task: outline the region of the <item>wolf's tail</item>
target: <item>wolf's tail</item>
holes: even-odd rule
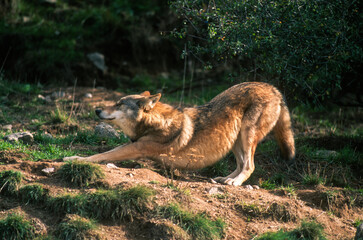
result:
[[[293,133],[291,123],[290,115],[287,107],[285,103],[283,102],[282,101],[281,108],[281,112],[278,120],[273,130],[277,141],[279,145],[282,152],[283,157],[288,160],[294,160],[295,156],[295,146]]]

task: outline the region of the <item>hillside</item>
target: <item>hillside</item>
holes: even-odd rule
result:
[[[100,122],[93,112],[95,107],[110,105],[123,94],[109,90],[87,88],[41,89],[32,86],[26,91],[9,91],[2,99],[0,114],[1,127],[0,134],[0,173],[9,170],[19,171],[24,176],[14,190],[6,192],[6,182],[0,186],[0,222],[13,213],[17,213],[34,226],[36,235],[42,239],[65,238],[59,233],[65,225],[75,219],[82,222],[95,221],[94,226],[87,231],[86,239],[251,239],[266,232],[289,231],[299,228],[302,222],[313,222],[321,225],[328,239],[353,239],[357,224],[363,220],[362,167],[362,109],[336,108],[328,111],[295,107],[292,112],[296,136],[297,158],[294,166],[288,166],[279,156],[276,144],[270,136],[259,145],[255,156],[257,167],[247,184],[253,185],[254,189],[213,184],[210,177],[227,173],[233,169],[234,156],[227,156],[219,165],[195,172],[169,171],[149,160],[129,161],[112,165],[98,164],[105,177],[80,186],[72,184],[57,173],[66,164],[61,161],[62,157],[76,154],[87,155],[108,150],[127,141],[124,137],[109,139],[97,137],[92,129]],[[2,138],[10,133],[29,131],[35,138],[28,144],[20,142],[9,143]],[[24,187],[36,184],[46,190],[42,200],[35,198],[35,191],[26,191]],[[44,174],[44,168],[54,168],[56,173]],[[45,96],[45,101],[39,94]]]

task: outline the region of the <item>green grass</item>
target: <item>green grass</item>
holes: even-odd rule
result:
[[[58,170],[56,174],[64,181],[69,183],[70,185],[80,187],[86,187],[90,185],[95,183],[103,178],[104,174],[99,165],[94,164],[86,162],[78,161],[68,161]]]
[[[46,202],[46,207],[53,212],[60,215],[63,214],[73,214],[86,215],[86,213],[87,195],[81,194],[64,194],[66,195],[62,195],[48,198]]]
[[[182,209],[177,203],[173,203],[166,206],[160,207],[159,211],[163,217],[169,219],[176,224],[180,226],[191,235],[193,236],[193,239],[222,239],[226,225],[221,219],[213,220],[208,216],[204,213],[195,213]]]
[[[321,177],[317,174],[304,174],[302,178],[302,182],[304,185],[311,186],[324,185],[326,183],[326,179],[325,179]]]
[[[234,155],[231,153],[224,157],[224,158],[213,165],[209,167],[207,167],[199,171],[202,175],[209,177],[226,176],[231,173],[231,169],[235,168],[236,166]]]
[[[270,180],[264,180],[266,181],[262,181],[260,184],[260,187],[268,190],[272,190],[278,188],[278,187],[275,183]]]
[[[133,220],[135,216],[147,211],[147,205],[151,197],[155,194],[153,190],[144,186],[137,186],[126,190],[99,190],[91,194],[80,194],[72,195],[68,194],[50,198],[47,202],[48,209],[58,214],[77,214],[90,217],[94,219],[119,221],[127,219]]]
[[[0,220],[0,239],[13,240],[25,240],[29,239],[30,240],[36,238],[35,229],[30,222],[26,220],[21,216],[17,214],[10,214],[4,219]]]
[[[79,131],[75,134],[67,134],[67,135],[63,137],[57,136],[59,137],[50,138],[46,137],[40,132],[39,132],[34,135],[34,139],[36,143],[41,144],[48,144],[65,145],[69,145],[72,143],[76,143],[94,146],[99,146],[101,143],[111,147],[117,146],[125,143],[129,140],[123,137],[119,138],[103,138],[98,136],[92,131],[84,130],[80,130],[82,131]]]
[[[21,172],[12,170],[7,170],[0,172],[0,194],[7,195],[12,195],[17,194],[17,191],[21,182],[23,178],[23,176]]]
[[[76,240],[97,239],[102,239],[96,234],[92,233],[92,230],[96,229],[96,226],[94,222],[88,219],[80,217],[80,216],[73,215],[71,218],[64,221],[59,224],[56,231],[56,235],[58,239],[63,240]]]
[[[326,238],[324,232],[324,228],[320,224],[313,221],[309,222],[305,221],[303,221],[299,227],[291,231],[285,231],[281,230],[277,232],[269,232],[264,234],[256,239],[257,240],[282,240],[280,239],[289,240],[325,240]]]
[[[45,202],[49,196],[48,197],[49,191],[49,190],[44,188],[40,185],[35,184],[33,185],[26,185],[20,188],[19,191],[19,197],[23,203],[24,202],[25,204],[32,203],[37,204],[41,204],[45,203]]]

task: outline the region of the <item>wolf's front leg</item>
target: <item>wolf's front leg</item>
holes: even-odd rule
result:
[[[115,148],[109,151],[102,153],[97,154],[87,157],[81,157],[77,156],[67,157],[63,158],[64,161],[71,160],[81,160],[89,162],[115,161],[121,161],[134,159],[138,159],[144,157],[153,157],[158,151],[164,147],[160,144],[146,141],[141,142],[137,142],[124,145]]]

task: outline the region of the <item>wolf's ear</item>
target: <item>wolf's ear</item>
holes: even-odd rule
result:
[[[140,100],[139,99],[138,105],[146,111],[151,111],[149,110],[153,109],[156,104],[160,99],[161,98],[161,94],[159,93],[154,95],[148,96]]]
[[[146,96],[144,97],[150,96],[150,92],[149,91],[145,91],[139,94],[142,96]]]

